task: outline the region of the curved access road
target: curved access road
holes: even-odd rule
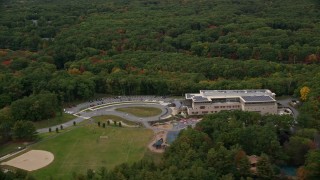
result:
[[[125,103],[109,104],[104,104],[103,106],[93,107],[87,108],[73,114],[74,115],[78,117],[66,123],[65,123],[57,125],[50,127],[54,130],[57,126],[58,128],[61,126],[66,127],[73,126],[73,122],[79,123],[85,120],[95,116],[109,115],[113,115],[118,116],[133,122],[141,123],[147,128],[153,129],[148,122],[157,121],[163,119],[164,119],[170,115],[171,115],[172,111],[168,106],[162,105],[159,103],[133,102],[123,102]],[[147,107],[152,107],[161,109],[162,112],[158,115],[150,117],[138,117],[132,114],[118,111],[116,111],[117,108],[136,107],[138,106]],[[46,128],[38,129],[37,132],[39,133],[43,133],[48,132],[48,127]],[[76,109],[78,108],[73,108]]]
[[[278,104],[279,103],[285,107],[286,107],[292,110],[294,119],[298,119],[297,118],[299,114],[299,111],[295,108],[291,106],[290,105],[289,103],[294,99],[292,98],[289,97],[289,98],[277,100]]]

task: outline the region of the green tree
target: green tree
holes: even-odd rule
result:
[[[11,114],[10,108],[4,108],[0,110],[0,142],[4,142],[8,141],[11,137],[12,133],[12,128],[14,125],[14,121]]]
[[[310,150],[312,142],[310,139],[305,138],[296,136],[292,136],[291,138],[290,136],[289,142],[285,143],[284,147],[285,151],[285,152],[289,158],[289,163],[294,165],[299,166],[304,164],[304,158],[308,151]]]
[[[306,158],[305,166],[304,166],[307,172],[307,179],[314,180],[318,179],[320,176],[320,150],[312,150],[314,151],[309,151]]]
[[[272,165],[269,160],[268,156],[266,154],[262,154],[259,159],[257,165],[257,173],[258,179],[269,180],[273,179],[275,174],[274,173],[272,166]]]
[[[233,160],[234,155],[232,151],[227,150],[225,147],[221,146],[220,146],[216,148],[213,148],[208,151],[207,160],[208,167],[215,171],[217,174],[221,175],[230,173],[234,173],[235,168]]]
[[[23,121],[19,120],[21,121],[16,121],[13,127],[13,138],[16,140],[24,140],[31,141],[36,139],[37,138],[37,134],[36,129],[32,122],[28,121]]]

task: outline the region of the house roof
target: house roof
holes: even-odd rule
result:
[[[256,164],[260,158],[259,157],[255,155],[250,155],[252,156],[247,156],[250,163],[251,164]]]

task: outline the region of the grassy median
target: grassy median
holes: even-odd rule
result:
[[[117,108],[116,111],[118,111],[131,114],[138,117],[150,117],[158,115],[160,115],[162,111],[161,109],[152,107],[129,107],[125,108]]]

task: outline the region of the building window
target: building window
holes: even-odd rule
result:
[[[207,114],[209,112],[207,111],[202,111],[203,114]]]
[[[219,108],[219,106],[214,106],[214,108]]]
[[[200,106],[200,109],[205,109],[205,106]]]

